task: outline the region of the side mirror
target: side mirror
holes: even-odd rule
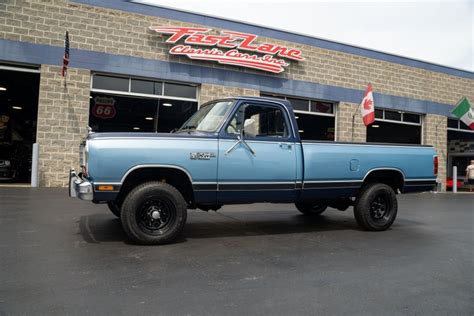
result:
[[[257,135],[257,131],[255,131],[255,123],[256,123],[255,119],[246,119],[244,122],[244,126],[241,132],[243,137],[243,134],[250,135],[248,136],[254,137]]]

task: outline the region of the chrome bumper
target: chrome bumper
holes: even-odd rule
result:
[[[83,178],[81,174],[78,175],[74,169],[71,169],[69,176],[69,196],[83,200],[89,201],[93,200],[93,187],[92,183]]]

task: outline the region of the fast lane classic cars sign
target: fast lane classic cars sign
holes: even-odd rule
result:
[[[191,59],[213,61],[223,64],[252,68],[273,73],[281,73],[290,65],[286,60],[302,61],[304,59],[300,50],[294,48],[268,43],[255,44],[258,36],[250,34],[230,31],[223,31],[218,35],[213,35],[207,34],[213,29],[207,28],[181,27],[169,27],[151,26],[149,29],[161,34],[171,34],[165,42],[178,45],[172,46],[169,50],[169,54],[186,56]],[[182,44],[177,44],[180,40],[184,40]],[[207,48],[201,48],[195,46],[207,46]]]

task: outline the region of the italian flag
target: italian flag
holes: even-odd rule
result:
[[[457,104],[455,108],[451,111],[451,113],[472,129],[474,130],[474,112],[467,98],[463,97]]]

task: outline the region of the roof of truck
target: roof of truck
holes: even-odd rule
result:
[[[278,103],[282,104],[288,108],[292,109],[293,108],[291,102],[287,100],[279,98],[268,97],[250,96],[236,96],[234,97],[228,97],[223,99],[227,99],[241,100],[258,101],[266,101]]]

